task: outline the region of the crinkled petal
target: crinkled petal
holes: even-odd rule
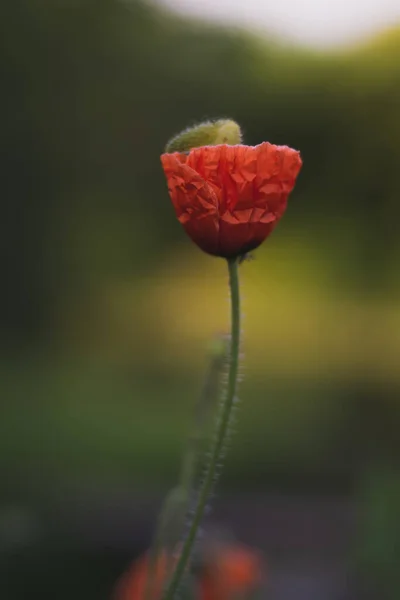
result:
[[[190,153],[186,163],[192,168],[212,186],[218,199],[221,214],[227,209],[232,210],[240,198],[247,198],[250,203],[253,196],[253,184],[257,173],[256,168],[256,155],[253,147],[245,146],[236,146],[221,145],[217,146],[209,146],[193,149]]]
[[[167,180],[169,193],[178,218],[188,234],[197,245],[206,252],[213,254],[218,253],[219,225],[218,202],[213,189],[204,179],[184,162],[184,155],[174,154],[162,154],[161,160]]]
[[[219,255],[228,257],[240,254],[255,248],[262,243],[272,230],[285,211],[288,196],[293,188],[302,163],[298,152],[286,146],[276,146],[266,142],[256,146],[212,146],[193,149],[185,159],[188,166],[194,169],[214,189],[219,205]]]
[[[286,146],[276,146],[266,142],[254,147],[241,145],[234,146],[224,145],[199,147],[191,150],[189,155],[177,153],[163,156],[162,159],[169,183],[170,194],[179,218],[194,241],[207,252],[225,257],[238,256],[259,246],[271,232],[285,211],[288,197],[293,188],[302,164],[300,153]]]
[[[302,164],[299,152],[286,146],[277,146],[267,143],[263,143],[256,147],[257,155],[257,174],[255,182],[255,204],[258,206],[264,206],[268,207],[269,211],[274,212],[279,219],[284,211],[289,193],[293,190],[297,176],[301,168]]]
[[[255,147],[242,145],[232,146],[224,145],[200,147],[192,150],[186,159],[187,165],[194,169],[199,175],[213,187],[219,200],[220,212],[224,213],[226,209],[231,210],[258,207],[267,209],[269,203],[273,207],[278,204],[283,194],[288,194],[292,190],[302,163],[298,152],[286,146],[276,146],[266,142]]]

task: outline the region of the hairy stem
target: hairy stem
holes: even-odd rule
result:
[[[213,485],[215,477],[228,432],[231,414],[235,399],[238,373],[240,335],[240,306],[238,264],[238,259],[229,259],[228,263],[231,298],[231,340],[229,360],[229,368],[227,389],[221,409],[221,413],[211,451],[211,455],[205,476],[199,491],[197,501],[187,537],[184,543],[169,584],[164,595],[164,600],[173,600],[184,576],[204,513]]]

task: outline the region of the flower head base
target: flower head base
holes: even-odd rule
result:
[[[160,157],[167,180],[169,192],[178,219],[194,242],[205,252],[212,255],[228,258],[240,257],[259,246],[273,230],[285,211],[288,197],[293,188],[302,164],[299,152],[286,146],[277,146],[265,142],[257,146],[231,145],[204,146],[192,148],[188,154],[180,152],[165,153]]]

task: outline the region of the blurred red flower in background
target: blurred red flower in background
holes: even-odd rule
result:
[[[113,598],[116,600],[144,600],[146,594],[147,584],[147,576],[149,568],[149,555],[147,553],[134,562],[128,570],[122,576],[117,585]],[[151,600],[161,597],[165,580],[165,576],[167,568],[167,556],[165,552],[162,552],[157,560],[154,571],[154,580],[152,583],[152,589]]]
[[[271,232],[285,211],[288,197],[293,188],[302,164],[299,152],[286,146],[278,146],[265,142],[257,146],[229,145],[205,146],[194,148],[188,153],[166,153],[161,156],[161,162],[167,178],[169,193],[178,218],[192,240],[204,251],[212,255],[228,258],[241,256],[259,246]]]
[[[200,580],[201,600],[235,600],[247,598],[256,589],[261,585],[265,576],[265,566],[259,554],[252,550],[243,546],[236,545],[232,546],[227,546],[222,549],[205,565],[204,572]]]
[[[254,590],[260,586],[265,575],[263,562],[259,554],[255,551],[240,545],[224,545],[220,547],[212,547],[209,552],[202,557],[201,566],[195,570],[194,598],[198,600],[231,600],[244,599]],[[148,553],[136,560],[118,582],[112,600],[145,600],[149,562]],[[167,564],[167,557],[166,553],[161,553],[156,565],[152,590],[151,600],[160,600],[165,580]]]
[[[149,555],[145,554],[133,563],[126,573],[124,573],[117,584],[115,592],[113,596],[114,600],[144,600],[146,594],[149,565]],[[154,573],[154,580],[152,583],[152,591],[151,600],[159,599],[162,593],[165,580],[167,565],[167,556],[165,552],[162,552],[159,557],[155,566]]]

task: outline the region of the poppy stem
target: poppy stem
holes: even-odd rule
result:
[[[173,600],[179,588],[188,565],[198,532],[214,483],[217,469],[220,464],[229,428],[231,415],[235,400],[238,374],[240,336],[240,298],[239,289],[238,258],[228,259],[229,282],[231,297],[231,339],[229,357],[229,366],[227,390],[221,406],[221,411],[217,425],[216,434],[213,440],[209,461],[203,482],[200,487],[196,504],[188,533],[168,586],[164,594],[164,600]]]

